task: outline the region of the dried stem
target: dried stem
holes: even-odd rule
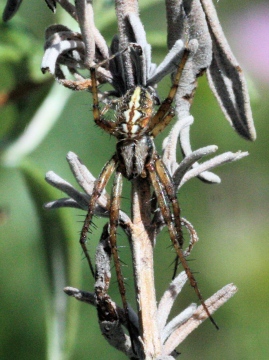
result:
[[[147,180],[140,179],[133,182],[133,188],[132,197],[133,201],[132,208],[132,216],[133,224],[131,238],[131,245],[132,251],[136,293],[141,334],[144,347],[145,359],[154,359],[161,354],[161,346],[160,335],[158,330],[156,298],[155,290],[154,277],[153,251],[154,241],[153,234],[150,228],[150,205],[151,197],[149,184]]]

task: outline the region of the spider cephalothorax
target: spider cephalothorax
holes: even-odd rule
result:
[[[128,180],[131,180],[137,177],[137,176],[146,177],[145,169],[145,165],[150,161],[154,148],[154,144],[150,136],[144,135],[143,136],[131,140],[127,139],[123,139],[118,141],[117,146],[117,152],[116,152],[118,160],[117,166],[117,170],[121,172]]]

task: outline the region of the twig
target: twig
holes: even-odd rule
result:
[[[133,200],[132,209],[132,216],[133,224],[131,236],[131,243],[136,293],[138,308],[139,321],[145,356],[147,360],[157,358],[161,353],[161,342],[157,320],[157,311],[154,278],[153,250],[154,242],[153,234],[150,228],[150,203],[151,197],[149,183],[145,180],[140,179],[133,182],[133,189],[132,196]]]

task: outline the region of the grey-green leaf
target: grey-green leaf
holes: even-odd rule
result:
[[[213,44],[213,57],[211,65],[207,70],[208,81],[211,88],[219,103],[219,104],[227,119],[230,123],[240,135],[249,140],[255,140],[256,134],[251,111],[249,96],[245,79],[242,71],[230,48],[220,25],[215,8],[211,0],[201,0],[206,17]]]

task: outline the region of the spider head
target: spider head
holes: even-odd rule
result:
[[[129,90],[120,100],[117,108],[116,119],[119,137],[125,139],[132,139],[141,137],[147,130],[152,115],[154,102],[152,95],[143,87],[138,86],[134,88]]]

